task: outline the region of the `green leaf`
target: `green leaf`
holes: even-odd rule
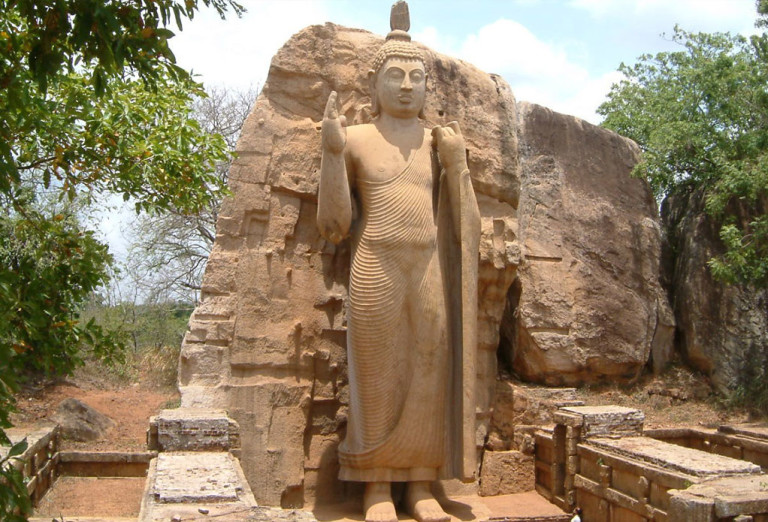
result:
[[[8,453],[7,457],[10,458],[15,457],[22,454],[28,449],[28,444],[26,438],[21,441],[13,445]]]

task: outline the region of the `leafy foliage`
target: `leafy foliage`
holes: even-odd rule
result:
[[[197,301],[205,266],[214,242],[216,222],[222,195],[211,188],[211,202],[193,214],[174,207],[162,214],[143,214],[138,216],[134,224],[126,271],[136,279],[132,283],[144,291],[144,297],[148,302],[177,301],[193,302]],[[193,106],[193,116],[207,133],[221,135],[230,151],[234,151],[242,126],[255,100],[257,92],[253,89],[242,91],[218,87],[206,90],[207,96],[196,100]],[[213,172],[221,184],[227,184],[230,162],[218,162]]]
[[[222,15],[230,9],[239,14],[243,9],[233,0],[0,0],[0,145],[0,327],[0,443],[8,443],[4,433],[19,377],[29,370],[53,376],[71,371],[79,363],[78,346],[89,344],[97,355],[113,355],[118,342],[94,322],[82,322],[79,313],[90,292],[107,282],[111,255],[77,219],[76,205],[93,203],[112,192],[134,201],[137,211],[161,211],[171,209],[192,213],[208,206],[226,189],[214,172],[214,165],[228,159],[227,147],[221,136],[210,136],[191,115],[193,99],[205,93],[187,72],[176,66],[167,41],[174,35],[169,26],[181,29],[183,19],[192,19],[200,6],[213,7]],[[25,515],[24,487],[18,486],[10,461],[0,462],[0,499],[9,518],[16,505],[20,521]],[[57,204],[46,206],[38,196],[47,191]]]
[[[129,80],[116,76],[100,83],[109,89],[100,96],[89,83],[88,71],[59,74],[49,79],[46,92],[41,90],[29,70],[18,71],[8,89],[0,91],[0,109],[6,117],[0,125],[0,168],[4,174],[0,179],[0,191],[12,194],[13,185],[32,177],[45,187],[57,187],[71,199],[82,194],[92,195],[106,190],[120,193],[136,200],[137,210],[177,208],[192,211],[206,206],[211,200],[211,191],[193,188],[217,184],[217,178],[209,173],[215,163],[226,159],[226,147],[221,137],[206,134],[191,115],[192,97],[205,95],[202,88],[188,77],[168,75],[164,70],[157,71],[150,87],[142,80]],[[0,23],[9,19],[0,17]]]
[[[722,224],[720,234],[727,252],[709,263],[713,274],[724,281],[768,285],[768,88],[768,37],[764,34],[748,38],[726,34],[689,33],[677,28],[672,39],[681,45],[681,51],[642,56],[634,66],[621,65],[620,70],[626,77],[612,88],[607,100],[597,111],[605,117],[603,125],[635,140],[644,151],[643,161],[635,168],[635,175],[647,178],[659,199],[670,193],[704,187],[707,212]],[[768,4],[761,0],[757,6],[768,11]]]
[[[0,459],[0,482],[5,487],[0,487],[0,520],[8,522],[25,522],[32,509],[31,501],[28,495],[24,478],[20,470],[22,464],[19,458],[28,447],[26,439],[13,444],[0,429],[0,446],[10,446],[6,455]]]
[[[104,328],[114,332],[126,346],[123,359],[115,364],[104,364],[92,357],[88,368],[83,368],[83,372],[98,372],[100,378],[107,376],[119,382],[139,382],[159,386],[175,386],[177,382],[179,353],[182,340],[187,328],[189,318],[194,308],[194,304],[179,302],[150,302],[138,303],[124,300],[114,303],[94,295],[83,311],[83,316],[93,320]]]

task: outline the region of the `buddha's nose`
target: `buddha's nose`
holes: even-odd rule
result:
[[[406,75],[403,80],[401,84],[401,89],[404,90],[412,90],[412,83],[409,77]]]

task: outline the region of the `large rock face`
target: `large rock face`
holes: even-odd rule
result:
[[[320,155],[320,119],[330,91],[338,91],[341,110],[351,124],[370,121],[367,71],[383,39],[366,32],[329,25],[309,27],[291,38],[273,59],[267,83],[245,124],[229,179],[234,196],[221,207],[216,240],[203,283],[203,300],[192,316],[181,354],[180,381],[183,407],[225,408],[241,427],[242,465],[259,504],[290,507],[341,500],[354,486],[338,482],[336,448],[344,433],[348,403],[345,345],[345,308],[350,255],[348,241],[335,246],[320,238],[315,221]],[[501,321],[520,263],[526,275],[515,285],[521,326],[511,328],[518,338],[542,339],[543,329],[552,328],[557,342],[523,345],[517,342],[514,359],[537,358],[537,362],[520,367],[543,372],[533,377],[550,381],[553,374],[568,382],[610,375],[633,375],[645,364],[657,319],[656,280],[652,275],[658,255],[658,234],[647,189],[626,177],[635,153],[630,144],[612,134],[539,108],[524,105],[521,115],[509,87],[500,78],[481,72],[469,64],[423,49],[428,73],[427,126],[459,120],[467,143],[470,167],[482,217],[482,235],[480,248],[477,443],[482,448],[492,409]],[[600,192],[603,185],[619,186],[612,201],[607,193],[573,231],[573,204]],[[578,237],[610,233],[609,227],[628,232],[609,245],[607,238],[588,264],[590,242],[579,242],[579,251],[571,251]],[[569,181],[584,170],[600,178],[597,188]],[[526,234],[531,256],[523,262],[519,236]],[[518,223],[518,201],[525,212],[525,227]],[[521,197],[521,157],[527,190]],[[575,305],[586,295],[593,309]],[[623,327],[635,329],[621,337],[612,333]],[[556,277],[571,277],[568,285],[559,285]],[[592,270],[608,276],[587,278]],[[622,289],[612,293],[605,289],[612,284]],[[596,341],[606,342],[604,357]],[[536,308],[539,294],[547,305]],[[544,322],[543,316],[551,312],[556,318]],[[644,306],[640,296],[653,296]],[[538,266],[555,267],[555,271],[543,271]],[[598,137],[585,141],[583,133]],[[558,362],[577,360],[576,366]]]
[[[194,313],[181,351],[180,378],[183,406],[226,408],[241,426],[243,468],[259,503],[293,508],[318,499],[335,502],[345,493],[337,478],[336,448],[344,431],[348,401],[345,347],[345,306],[350,256],[348,240],[336,247],[320,238],[315,221],[320,155],[320,121],[330,91],[338,90],[341,111],[352,124],[370,121],[366,73],[383,39],[369,33],[330,25],[309,27],[293,37],[273,59],[268,80],[245,125],[229,178],[234,196],[221,208],[216,240],[203,283],[204,300]],[[516,210],[519,192],[515,101],[506,83],[471,66],[425,49],[429,92],[425,116],[429,125],[460,120],[467,144],[469,163],[481,210],[483,227],[480,253],[478,377],[478,443],[483,444],[496,376],[496,352],[505,298],[519,262]]]
[[[721,392],[729,396],[738,388],[750,389],[750,380],[762,375],[768,364],[768,290],[758,290],[737,285],[728,285],[713,279],[707,264],[708,260],[723,253],[724,247],[719,239],[719,226],[705,213],[702,194],[695,192],[668,198],[664,203],[662,215],[664,225],[669,232],[665,250],[669,263],[665,270],[672,289],[674,311],[679,331],[679,347],[686,360],[693,366],[709,375],[714,386]]]
[[[573,385],[608,379],[630,379],[637,376],[649,358],[655,338],[659,346],[671,346],[673,324],[666,297],[659,286],[660,234],[655,202],[646,182],[629,177],[640,151],[632,141],[573,117],[556,113],[541,106],[523,103],[518,108],[520,122],[519,135],[522,185],[519,212],[519,234],[525,261],[519,268],[519,278],[510,294],[504,328],[512,369],[525,380],[553,385]]]

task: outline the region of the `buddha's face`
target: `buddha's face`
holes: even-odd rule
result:
[[[409,118],[418,117],[424,105],[426,84],[426,75],[423,62],[419,60],[409,60],[394,57],[387,59],[379,71],[375,84],[378,107],[379,111],[398,118]]]

